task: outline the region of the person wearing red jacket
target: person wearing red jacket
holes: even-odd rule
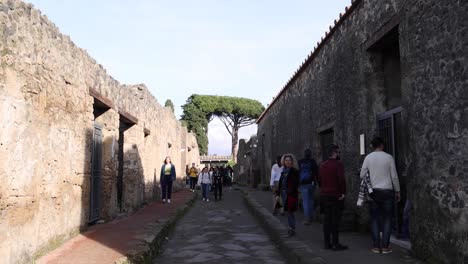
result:
[[[346,192],[346,182],[344,174],[344,168],[343,164],[339,159],[339,147],[333,144],[328,147],[328,154],[329,158],[321,163],[319,171],[318,183],[320,188],[320,198],[321,212],[324,213],[324,219],[323,226],[325,249],[336,250],[345,250],[349,248],[339,243],[339,226],[344,205],[344,200]]]

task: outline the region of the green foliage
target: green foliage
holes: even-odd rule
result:
[[[167,99],[165,103],[165,107],[167,107],[171,108],[171,109],[174,114],[175,110],[174,105],[172,101],[169,99]]]
[[[228,165],[232,167],[234,167],[237,163],[233,160],[231,160],[227,162],[227,166]]]
[[[208,153],[208,140],[207,135],[209,122],[215,117],[219,117],[226,127],[229,132],[233,137],[237,138],[237,133],[240,128],[254,123],[264,110],[264,108],[262,104],[256,100],[246,98],[222,96],[198,95],[194,94],[188,98],[186,104],[182,106],[183,110],[182,121],[190,131],[193,131],[196,135],[201,154],[204,155]]]

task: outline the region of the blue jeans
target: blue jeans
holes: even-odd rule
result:
[[[290,212],[289,210],[288,215],[288,223],[289,227],[293,230],[295,230],[296,222],[296,221],[295,217],[294,212]]]
[[[373,243],[373,247],[378,248],[388,248],[390,243],[391,229],[391,225],[392,217],[394,209],[394,191],[392,190],[374,189],[372,194],[370,195],[373,201],[371,201],[370,206],[371,226],[371,230]],[[380,235],[381,231],[383,234],[381,241]]]
[[[287,207],[286,206],[286,202],[287,196],[286,190],[280,190],[280,194],[283,208]]]
[[[208,198],[208,194],[209,184],[203,184],[202,182],[201,186],[202,184],[202,196],[205,200],[206,199]]]
[[[314,197],[315,185],[311,184],[303,184],[305,185],[300,185],[300,189],[302,196],[304,215],[306,220],[309,221],[311,220],[313,215],[314,209]]]

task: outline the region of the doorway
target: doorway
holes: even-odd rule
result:
[[[394,157],[398,176],[400,185],[400,191],[401,199],[400,203],[395,203],[395,215],[393,223],[393,232],[400,238],[407,238],[408,236],[407,223],[405,222],[407,215],[405,216],[404,211],[407,199],[407,184],[405,159],[407,154],[407,146],[406,142],[405,129],[403,125],[402,118],[403,109],[399,107],[389,111],[378,115],[377,118],[377,134],[384,140],[385,148],[385,152],[386,152]]]
[[[329,128],[331,129],[328,129],[319,133],[320,139],[321,150],[322,156],[322,161],[324,161],[328,159],[329,158],[328,153],[328,149],[330,145],[334,144],[334,132],[333,128]]]
[[[101,190],[102,168],[102,140],[103,136],[102,131],[102,126],[96,123],[95,122],[94,127],[92,146],[91,172],[90,185],[90,207],[89,222],[93,223],[100,218],[100,196]]]

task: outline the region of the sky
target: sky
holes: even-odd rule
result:
[[[116,79],[123,84],[145,84],[162,105],[168,98],[174,102],[178,118],[182,113],[181,107],[191,94],[225,95],[251,98],[258,100],[266,107],[282,88],[333,22],[351,1],[337,0],[328,1],[318,0],[239,0],[233,1],[221,0],[39,0],[28,0],[41,11],[80,47],[84,49]],[[221,122],[216,119],[209,124],[209,154],[229,155],[231,150],[230,136]],[[241,129],[240,138],[249,138],[256,133],[256,125]]]

